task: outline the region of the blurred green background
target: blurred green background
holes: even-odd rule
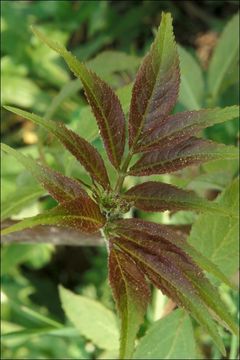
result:
[[[51,37],[66,45],[80,59],[93,69],[117,91],[126,114],[130,103],[131,85],[143,55],[148,50],[160,21],[162,11],[169,11],[173,14],[175,34],[179,47],[182,77],[179,99],[174,111],[237,104],[239,96],[238,64],[235,46],[238,41],[236,17],[238,1],[135,1],[1,1],[1,70],[2,78],[1,105],[13,105],[39,114],[47,119],[62,120],[71,128],[93,143],[106,159],[93,116],[86,102],[80,82],[74,78],[58,55],[46,47],[31,33],[30,26],[36,25]],[[114,358],[117,353],[109,347],[101,348],[81,330],[82,336],[72,328],[61,306],[58,289],[59,284],[77,293],[96,300],[109,309],[115,311],[107,279],[107,254],[104,247],[87,247],[54,246],[50,244],[15,244],[2,246],[2,359],[43,359],[70,358],[81,359]],[[2,110],[1,128],[2,132],[2,141],[49,164],[67,175],[78,177],[85,181],[89,180],[77,163],[53,138],[24,119]],[[14,159],[2,156],[2,217],[5,222],[7,218],[17,219],[32,215],[54,206],[55,202],[39,187],[31,177]],[[238,163],[221,161],[198,168],[187,169],[180,174],[155,178],[197,191],[201,195],[213,198],[228,186],[237,173]],[[204,136],[219,142],[237,145],[239,136],[237,122],[235,120],[206,129]],[[197,214],[189,212],[179,212],[175,214],[144,214],[139,212],[134,215],[181,227],[188,233]],[[194,325],[195,333],[199,341],[201,357],[217,359],[222,358],[209,338]],[[164,302],[157,291],[140,334],[157,318],[156,313]],[[229,355],[236,356],[237,349],[236,340],[227,333],[222,333]],[[223,290],[224,295],[232,313],[236,314],[236,296],[229,290]],[[130,186],[139,180],[130,178],[125,185]],[[224,73],[223,67],[226,62],[230,68]],[[215,80],[220,77],[218,87]],[[108,162],[108,170],[112,171]]]

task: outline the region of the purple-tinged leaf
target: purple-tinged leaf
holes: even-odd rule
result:
[[[171,148],[168,148],[145,153],[130,169],[128,175],[141,176],[156,174],[162,174],[176,171],[192,165],[219,159],[238,159],[238,149],[232,146],[226,146],[222,144],[218,144],[211,141],[201,139],[192,137],[187,140],[175,145]]]
[[[182,274],[178,279],[185,277],[190,282],[192,287],[206,307],[214,314],[214,318],[232,332],[237,333],[238,329],[231,317],[227,312],[224,305],[219,297],[216,298],[217,290],[204,275],[199,265],[211,272],[218,277],[229,284],[229,282],[214,265],[202,256],[198,259],[198,253],[177,234],[166,226],[135,219],[117,220],[114,233],[120,237],[120,241],[125,241],[132,244],[132,243],[144,250],[146,254],[148,253],[156,256],[157,261],[164,262],[169,261],[169,266],[175,266]],[[181,288],[177,289],[181,292]],[[173,297],[173,300],[178,300]],[[118,241],[118,245],[121,246]]]
[[[159,241],[159,236],[166,240],[170,243],[177,246],[181,249],[187,254],[203,269],[208,272],[212,274],[217,278],[228,285],[228,286],[233,287],[233,284],[229,280],[219,269],[215,264],[208,260],[208,258],[203,255],[199,252],[193,247],[180,235],[171,229],[168,226],[138,219],[123,219],[125,220],[120,220],[115,223],[117,226],[117,231],[120,232],[121,230],[121,234],[131,234],[131,231],[135,232],[143,233],[149,238],[153,239],[155,241]]]
[[[147,126],[166,117],[171,111],[177,100],[180,79],[179,72],[179,60],[173,32],[172,22],[172,18],[169,13],[165,14],[163,12],[160,26],[154,41],[149,52],[144,59],[142,64],[137,74],[133,89],[129,118],[129,144],[133,149],[139,138],[144,132]]]
[[[197,111],[187,111],[168,116],[162,120],[158,121],[154,124],[149,125],[143,138],[139,141],[139,145],[135,146],[135,152],[139,152],[150,151],[170,147],[183,141],[188,139],[191,136],[195,135],[204,128],[229,120],[233,119],[239,116],[239,106],[231,106],[225,108],[205,109]]]
[[[134,348],[134,341],[140,325],[142,323],[150,297],[150,292],[143,273],[131,257],[121,251],[118,250],[112,246],[110,251],[109,260],[109,277],[110,283],[116,303],[118,311],[120,315],[121,321],[120,353],[119,359],[127,359],[131,358]]]
[[[96,149],[89,143],[74,132],[68,129],[63,123],[59,123],[48,120],[47,121],[39,116],[35,115],[19,109],[12,107],[6,106],[5,108],[10,111],[35,123],[43,127],[57,137],[64,145],[76,158],[85,168],[89,173],[94,180],[95,180],[105,188],[109,188],[109,181],[106,169],[102,158]]]
[[[27,218],[1,231],[2,235],[6,235],[11,233],[33,227],[39,225],[54,225],[73,228],[81,231],[87,233],[91,233],[95,232],[101,228],[105,224],[105,219],[101,213],[99,208],[97,204],[92,200],[88,197],[80,197],[73,200],[67,201],[48,211],[42,214],[38,215],[34,217]]]
[[[164,279],[171,294],[171,298],[193,315],[196,319],[209,333],[223,354],[225,354],[224,346],[221,338],[218,333],[217,328],[214,322],[197,289],[194,284],[182,270],[177,263],[168,258],[168,256],[172,249],[168,251],[165,248],[164,252],[161,247],[151,243],[149,245],[147,237],[143,248],[137,237],[128,241],[121,236],[113,240],[118,247],[129,254],[139,265],[146,274],[151,280],[151,274],[154,274],[157,287],[161,288],[161,279]],[[184,259],[177,258],[178,262],[182,263]],[[201,277],[203,273],[199,272],[196,276]],[[160,279],[160,283],[156,282],[159,277]],[[148,270],[150,270],[150,275],[148,274]]]
[[[68,51],[61,45],[53,41],[34,28],[33,31],[43,42],[62,56],[75,76],[81,80],[89,103],[96,118],[107,153],[111,162],[115,168],[119,168],[124,150],[125,142],[125,119],[119,99],[109,85],[102,80],[93,72],[87,68],[84,64],[79,61]]]
[[[125,193],[123,194],[123,198],[130,202],[136,207],[142,210],[147,211],[156,211],[175,210],[188,209],[200,211],[206,211],[223,213],[227,214],[227,210],[225,210],[216,203],[207,201],[203,198],[198,197],[193,191],[189,191],[178,188],[175,186],[163,183],[150,181],[142,184],[137,185],[131,188]]]
[[[53,170],[47,166],[38,163],[30,157],[26,156],[19,152],[4,144],[1,144],[1,149],[8,154],[14,156],[27,170],[31,172],[38,182],[48,191],[50,195],[60,203],[66,201],[73,199],[77,197],[88,197],[88,195],[78,182],[70,178],[65,176],[58,172]]]

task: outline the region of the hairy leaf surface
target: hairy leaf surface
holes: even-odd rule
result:
[[[211,141],[201,139],[192,137],[170,148],[158,150],[144,154],[129,170],[129,175],[142,176],[156,174],[162,174],[179,170],[191,165],[219,159],[238,159],[238,153],[237,148],[230,146],[226,146],[222,144],[218,144]]]
[[[201,211],[210,211],[223,213],[227,214],[227,210],[221,207],[217,204],[206,200],[197,196],[193,191],[184,190],[172,185],[158,182],[149,181],[142,184],[139,184],[129,189],[123,196],[128,201],[133,203],[135,207],[145,211],[157,211],[174,210],[189,209]]]
[[[101,213],[99,208],[95,202],[88,197],[80,197],[76,198],[76,199],[64,202],[64,203],[42,214],[38,215],[34,217],[27,218],[3,230],[2,231],[2,235],[6,235],[10,233],[22,230],[33,227],[39,225],[54,225],[73,228],[81,231],[86,233],[90,233],[95,232],[103,226],[106,221]]]
[[[162,149],[168,147],[172,147],[176,144],[188,139],[191,136],[195,135],[204,128],[229,120],[233,119],[239,116],[239,106],[231,106],[225,108],[205,109],[197,111],[191,111],[181,112],[167,117],[155,124],[155,126],[149,127],[139,145],[135,148],[135,152],[151,151],[157,149]]]
[[[162,14],[161,23],[154,41],[149,52],[144,59],[142,64],[137,74],[133,89],[129,118],[129,143],[130,147],[134,146],[145,129],[147,125],[151,124],[164,118],[171,110],[175,104],[177,99],[179,84],[179,61],[173,31],[171,14]]]
[[[62,123],[56,123],[50,120],[45,120],[38,116],[16,108],[7,106],[6,109],[20,116],[32,121],[37,124],[43,127],[55,135],[86,169],[95,180],[105,188],[109,187],[109,181],[106,169],[103,161],[100,155],[96,149],[89,143],[74,132],[70,130]]]
[[[181,306],[185,307],[196,319],[211,335],[218,347],[221,349],[222,353],[225,353],[222,341],[218,333],[217,328],[208,311],[196,288],[192,282],[179,266],[179,262],[187,262],[187,257],[182,258],[178,255],[173,263],[171,256],[169,258],[169,252],[174,249],[167,250],[145,238],[143,244],[137,235],[137,237],[125,240],[122,236],[115,240],[116,244],[124,251],[134,258],[136,262],[143,266],[143,269],[147,276],[151,279],[151,274],[153,274],[155,279],[155,285],[161,289],[161,281],[159,285],[157,280],[162,278],[166,281],[169,295],[175,301]],[[201,271],[199,271],[197,277],[203,276],[202,275]]]
[[[125,142],[125,120],[119,99],[110,87],[110,86],[97,76],[94,72],[87,68],[84,64],[80,62],[68,51],[61,45],[52,41],[39,31],[34,29],[34,33],[45,43],[51,48],[60,54],[64,59],[74,74],[81,80],[89,103],[97,120],[107,153],[112,164],[117,168],[119,167],[124,150]]]
[[[1,149],[5,152],[13,156],[28,170],[32,173],[32,174],[50,194],[54,198],[59,202],[62,202],[70,200],[80,196],[84,197],[88,197],[86,191],[82,188],[78,182],[57,172],[46,166],[38,163],[30,157],[26,156],[10,147],[4,144],[1,144]]]
[[[229,280],[219,269],[219,268],[206,257],[198,251],[192,246],[178,233],[169,228],[168,226],[155,223],[138,219],[123,219],[125,220],[120,220],[116,223],[118,231],[121,231],[121,234],[126,233],[137,232],[144,233],[146,238],[148,237],[156,240],[154,241],[158,241],[159,236],[165,239],[170,243],[177,246],[190,256],[201,268],[212,274],[223,282],[232,288],[232,285]],[[223,217],[220,218],[223,219]]]
[[[170,267],[171,271],[175,271],[179,272],[178,279],[185,279],[191,283],[192,289],[205,305],[208,308],[215,314],[215,318],[222,324],[233,332],[237,333],[237,326],[226,311],[225,306],[220,299],[214,299],[217,291],[203,274],[203,273],[199,266],[194,261],[191,255],[195,255],[188,244],[184,249],[184,241],[174,232],[168,230],[166,226],[164,226],[141,220],[128,219],[130,220],[122,220],[117,223],[117,231],[115,228],[115,233],[119,235],[121,239],[134,244],[143,249],[143,252],[151,254],[157,260],[155,261]],[[181,292],[181,283],[177,289],[177,290]]]
[[[109,278],[113,293],[121,319],[120,357],[122,359],[127,359],[131,358],[134,348],[134,343],[137,332],[145,314],[150,297],[150,292],[143,273],[133,260],[133,259],[126,254],[112,247],[109,257]]]

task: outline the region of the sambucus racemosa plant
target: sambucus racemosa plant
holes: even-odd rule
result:
[[[125,219],[124,215],[132,206],[147,211],[156,211],[190,209],[201,211],[219,212],[224,216],[231,216],[223,207],[199,197],[193,192],[183,190],[168,184],[150,181],[135,186],[124,192],[123,185],[126,176],[146,176],[154,174],[162,174],[182,169],[187,166],[221,158],[230,159],[237,157],[237,150],[233,147],[215,143],[196,137],[200,130],[217,123],[232,119],[238,115],[238,106],[184,112],[170,115],[177,100],[180,78],[178,54],[173,32],[171,14],[163,14],[160,26],[155,39],[139,70],[133,87],[128,126],[128,147],[126,151],[126,123],[119,99],[108,85],[63,47],[46,37],[34,28],[34,33],[50,47],[63,57],[72,71],[82,82],[86,96],[97,121],[107,154],[117,174],[114,186],[110,183],[104,162],[98,152],[92,145],[61,123],[47,121],[40,117],[12,107],[5,107],[10,111],[34,122],[54,134],[85,168],[92,180],[91,190],[83,184],[25,156],[6,145],[2,145],[3,151],[14,156],[25,166],[59,204],[53,209],[37,216],[23,220],[12,226],[3,230],[2,235],[38,225],[55,225],[72,227],[86,233],[92,233],[101,229],[106,240],[109,252],[109,279],[121,320],[120,358],[130,358],[133,354],[135,337],[143,320],[150,297],[148,280],[178,304],[186,309],[210,334],[222,353],[226,352],[218,332],[215,320],[233,332],[237,333],[237,326],[227,312],[215,288],[204,274],[204,270],[210,272],[224,282],[231,286],[230,282],[219,269],[190,245],[178,234],[166,226],[138,219]],[[139,160],[132,163],[137,155]]]

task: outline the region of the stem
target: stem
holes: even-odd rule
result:
[[[133,155],[132,151],[130,150],[128,155],[125,160],[121,169],[120,172],[116,185],[114,191],[117,193],[119,193],[121,190],[124,180],[127,175],[126,170],[127,172],[128,167]]]
[[[237,359],[238,347],[238,340],[236,335],[232,335],[230,349],[229,359],[233,360]]]

